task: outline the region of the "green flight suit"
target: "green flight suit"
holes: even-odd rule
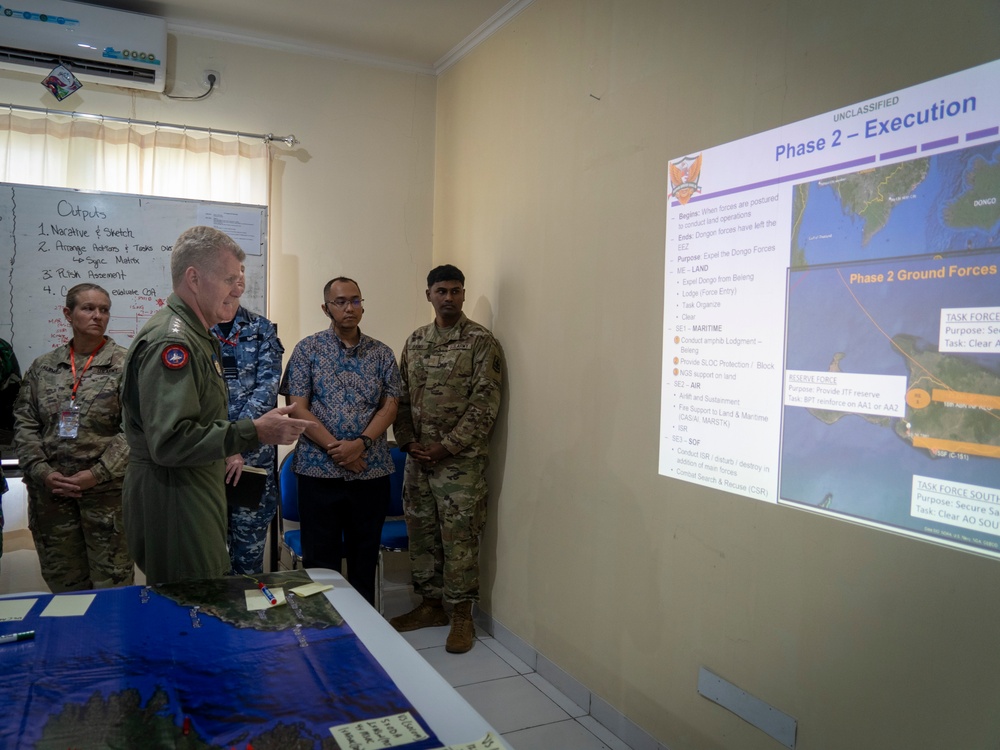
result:
[[[188,305],[172,293],[165,308],[152,317],[135,338],[127,356],[122,384],[123,427],[131,450],[124,486],[124,519],[130,553],[151,584],[219,577],[230,572],[230,560],[227,548],[227,509],[224,485],[224,458],[260,445],[252,419],[228,420],[228,391],[222,372],[219,343]]]

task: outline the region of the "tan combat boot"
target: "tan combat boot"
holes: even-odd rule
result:
[[[448,625],[448,616],[443,608],[441,599],[433,599],[424,597],[422,603],[409,612],[392,618],[389,622],[392,627],[399,632],[406,632],[427,627]]]
[[[446,651],[453,653],[465,653],[472,649],[475,632],[472,616],[472,601],[463,601],[455,604],[452,613],[451,629],[446,641]]]

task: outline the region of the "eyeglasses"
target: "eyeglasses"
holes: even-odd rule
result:
[[[364,301],[362,298],[356,297],[352,298],[337,298],[334,300],[325,302],[326,305],[331,305],[336,308],[341,310],[345,309],[349,306],[356,308],[360,308]]]

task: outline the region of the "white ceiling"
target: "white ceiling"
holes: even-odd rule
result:
[[[263,46],[290,49],[314,54],[427,73],[438,73],[528,5],[533,0],[285,0],[279,3],[272,0],[89,0],[94,4],[164,17],[170,30],[242,41]]]

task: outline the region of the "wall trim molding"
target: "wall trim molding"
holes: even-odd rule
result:
[[[511,0],[491,18],[483,24],[458,45],[434,64],[434,75],[439,75],[452,66],[468,54],[476,47],[495,33],[521,12],[534,2],[534,0]]]
[[[282,52],[307,55],[403,72],[437,76],[455,64],[495,33],[531,4],[535,0],[512,0],[433,65],[427,65],[401,59],[369,54],[336,45],[313,44],[286,37],[257,35],[246,32],[234,32],[221,27],[168,20],[167,27],[169,33],[207,38]]]
[[[435,70],[433,66],[419,64],[407,61],[367,54],[334,45],[322,45],[312,44],[285,37],[265,37],[242,32],[234,32],[206,25],[195,25],[174,21],[168,21],[167,28],[170,33],[201,37],[288,53],[301,54],[405,72],[435,76]]]

